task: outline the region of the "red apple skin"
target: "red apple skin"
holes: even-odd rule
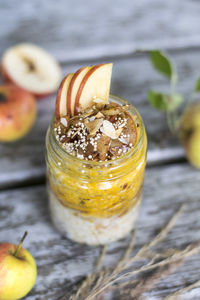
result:
[[[81,73],[84,68],[85,70],[85,67],[83,67],[79,69],[73,76],[71,80],[68,88],[67,97],[67,111],[70,117],[74,115],[73,114],[71,104],[71,96],[74,83],[79,74]]]
[[[60,106],[61,96],[61,95],[63,91],[63,87],[65,83],[66,79],[67,81],[69,77],[72,76],[73,76],[73,74],[69,74],[65,76],[62,81],[58,89],[58,90],[56,98],[56,116],[57,120],[59,120],[61,116]],[[66,97],[66,110],[67,108],[67,95]]]
[[[7,142],[13,141],[18,139],[26,135],[33,125],[36,118],[37,110],[36,102],[34,96],[28,92],[14,85],[8,84],[0,86],[0,141]]]
[[[26,249],[22,248],[19,251],[18,258],[13,255],[18,247],[17,246],[6,242],[4,243],[0,243],[0,300],[7,300],[20,299],[26,295],[32,288],[35,282],[37,274],[37,268],[34,259],[30,253]]]
[[[5,69],[2,64],[1,62],[1,68],[0,66],[2,77],[5,83],[10,83],[11,82],[11,78],[10,78],[5,70]]]
[[[105,64],[99,64],[95,66],[88,71],[82,80],[82,81],[77,92],[77,93],[75,101],[75,105],[74,112],[75,115],[79,113],[78,107],[79,109],[79,103],[80,97],[82,93],[82,91],[88,79],[94,71],[103,65]]]
[[[56,98],[56,107],[55,112],[56,110],[56,117],[58,121],[60,118],[60,105],[61,95],[64,83],[68,75],[64,77],[58,89],[57,95]]]
[[[4,83],[8,83],[13,84],[16,86],[17,86],[22,89],[25,89],[22,87],[11,78],[7,73],[5,69],[1,63],[1,70],[2,78],[4,82]],[[38,100],[42,100],[53,94],[53,92],[46,93],[42,94],[38,93],[33,93],[28,91],[28,92],[33,94],[36,98]]]

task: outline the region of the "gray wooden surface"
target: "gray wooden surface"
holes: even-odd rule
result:
[[[0,56],[7,47],[22,41],[32,42],[44,47],[60,61],[64,74],[71,72],[84,65],[110,61],[114,62],[111,92],[132,102],[138,108],[145,122],[149,143],[147,172],[144,188],[144,196],[137,225],[137,248],[150,239],[177,208],[180,203],[187,203],[184,214],[166,240],[160,245],[161,249],[172,247],[183,247],[190,242],[200,239],[200,220],[199,216],[200,202],[200,172],[189,166],[185,159],[184,153],[177,140],[169,134],[164,116],[150,107],[146,98],[147,91],[152,88],[168,91],[168,82],[153,71],[146,53],[134,53],[138,49],[146,50],[153,48],[168,49],[178,68],[180,82],[178,89],[187,97],[200,73],[200,1],[157,0],[123,1],[63,1],[21,1],[20,4],[15,0],[8,1],[0,0]],[[57,300],[64,292],[69,290],[86,275],[93,270],[95,262],[100,250],[98,247],[93,248],[82,246],[64,239],[56,231],[50,223],[45,185],[44,137],[52,116],[56,96],[54,95],[38,103],[38,115],[36,124],[27,137],[15,143],[0,145],[0,241],[17,242],[25,229],[30,232],[24,246],[30,250],[36,259],[38,267],[38,280],[27,300],[38,300],[42,299]],[[200,275],[199,256],[192,258],[174,274],[159,283],[153,291],[145,295],[148,300],[160,299],[169,293],[198,279]],[[111,265],[120,257],[129,240],[125,239],[109,246],[108,254],[105,260],[105,265]],[[182,299],[199,299],[200,289],[195,289],[182,297]],[[110,299],[120,300],[120,295],[110,295]]]
[[[60,0],[59,1],[49,0],[48,4],[44,1],[37,0],[31,1],[21,1],[19,6],[18,1],[14,0],[7,1],[1,0],[1,23],[2,25],[0,30],[1,38],[0,53],[11,44],[23,41],[30,41],[39,44],[48,49],[61,61],[81,60],[91,58],[129,54],[138,49],[161,48],[181,48],[193,46],[200,46],[200,28],[199,19],[200,9],[199,2],[194,0],[170,0],[166,1],[158,0],[144,0],[136,1],[124,0],[123,2],[119,0],[102,1]]]
[[[20,238],[20,234],[25,230],[30,231],[24,246],[30,250],[36,259],[38,267],[38,278],[35,287],[27,299],[58,299],[66,290],[66,292],[85,275],[92,271],[100,249],[97,247],[80,246],[77,244],[64,239],[59,235],[52,225],[50,221],[45,187],[41,184],[36,187],[29,187],[3,191],[0,192],[0,224],[1,240],[9,240],[15,242]],[[182,203],[186,204],[185,210],[174,228],[170,233],[164,242],[160,245],[160,249],[174,247],[180,248],[185,247],[189,242],[200,240],[200,220],[199,215],[200,205],[199,190],[200,172],[196,171],[187,164],[176,164],[168,166],[161,166],[147,169],[146,178],[144,188],[144,195],[137,224],[137,229],[136,250],[146,242],[150,240],[161,227],[168,221],[170,217]],[[200,254],[189,260],[172,275],[158,285],[151,294],[152,299],[156,299],[157,296],[161,297],[183,285],[191,283],[199,278],[200,274],[199,262]],[[128,242],[128,239],[113,244],[108,247],[108,254],[105,260],[105,265],[112,265],[119,258]],[[188,296],[193,294],[189,293],[185,299],[196,299]],[[200,288],[196,292],[197,296],[200,292]]]

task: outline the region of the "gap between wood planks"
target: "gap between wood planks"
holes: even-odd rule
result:
[[[33,186],[37,186],[46,184],[46,175],[44,170],[39,176],[33,176],[22,181],[13,180],[12,182],[5,182],[4,184],[0,185],[0,191],[4,191],[9,190],[19,189]],[[186,163],[186,159],[183,157],[179,157],[169,160],[158,160],[147,162],[147,164],[146,168],[150,169],[151,168],[177,164],[178,165],[182,164],[182,165]]]
[[[136,49],[129,46],[128,48],[131,48],[127,51],[117,52],[111,54],[107,54],[103,52],[99,54],[97,49],[97,55],[89,56],[83,56],[82,58],[78,55],[74,58],[68,59],[66,58],[58,59],[59,62],[63,67],[76,64],[87,63],[96,63],[98,60],[102,62],[103,61],[120,60],[132,58],[130,59],[141,59],[148,56],[148,51],[155,49],[166,51],[172,54],[182,53],[189,52],[193,52],[195,51],[200,53],[200,44],[183,45],[179,45],[179,44],[172,47],[168,46],[170,43],[167,45],[164,44],[159,46],[156,43],[155,46],[141,48]],[[111,53],[111,51],[110,51],[106,51],[104,52]],[[93,53],[96,53],[94,49]]]

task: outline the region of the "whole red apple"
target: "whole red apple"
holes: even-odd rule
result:
[[[32,94],[14,85],[10,84],[0,86],[0,141],[8,142],[11,141],[16,140],[24,136],[30,130],[34,123],[36,116],[37,110],[35,98]]]

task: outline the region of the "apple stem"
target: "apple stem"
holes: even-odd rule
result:
[[[15,252],[14,255],[15,256],[17,257],[19,252],[26,237],[28,233],[29,232],[25,231],[23,236],[20,241],[20,243],[19,243]]]

